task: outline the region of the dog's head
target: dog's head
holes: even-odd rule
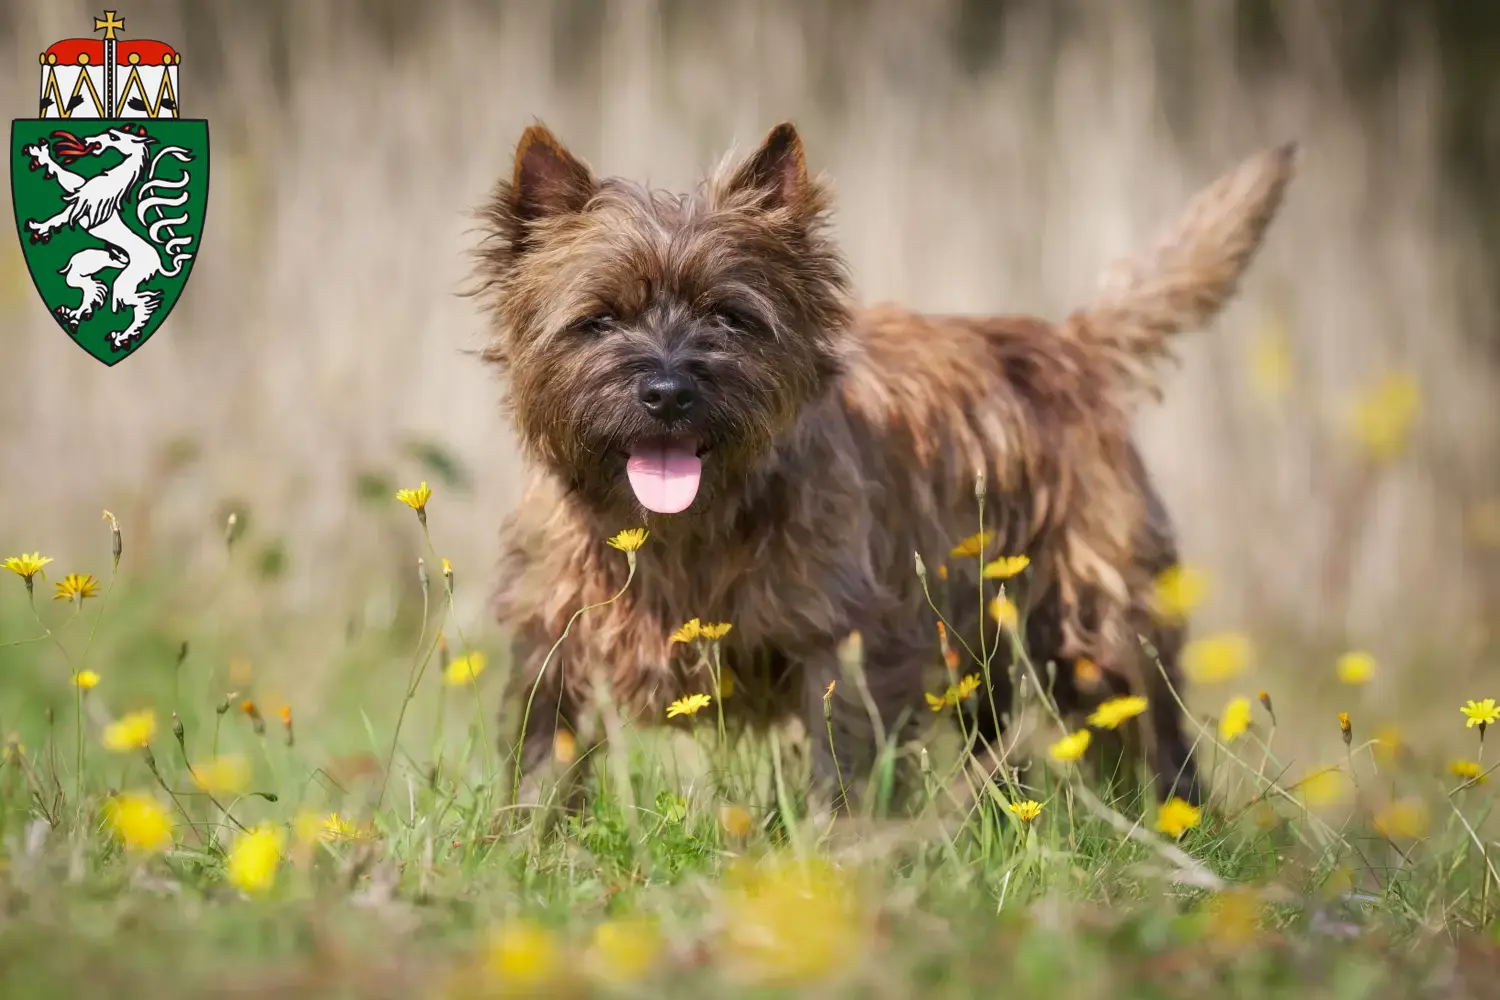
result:
[[[827,391],[838,372],[848,323],[846,268],[825,230],[828,193],[807,173],[801,141],[791,124],[776,127],[756,151],[686,196],[657,191],[617,178],[598,178],[541,125],[529,128],[518,142],[511,179],[501,182],[483,214],[487,236],[479,252],[479,290],[493,309],[497,330],[485,356],[500,367],[509,381],[509,401],[524,445],[588,502],[601,510],[640,509],[666,514],[712,505],[714,495],[744,478],[807,406]]]

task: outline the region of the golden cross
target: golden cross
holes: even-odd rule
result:
[[[106,10],[104,19],[96,18],[94,31],[105,30],[105,40],[115,40],[115,30],[124,28],[124,19],[115,20],[116,11]]]

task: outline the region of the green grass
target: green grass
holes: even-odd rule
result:
[[[0,997],[81,996],[457,997],[486,995],[1196,997],[1484,997],[1500,987],[1500,883],[1494,879],[1494,782],[1465,785],[1418,745],[1388,751],[1361,736],[1345,747],[1334,788],[1296,784],[1309,770],[1282,759],[1266,713],[1229,747],[1204,724],[1199,747],[1215,794],[1197,826],[1175,841],[1154,832],[1155,805],[1109,793],[1060,764],[992,777],[963,765],[958,737],[943,726],[921,747],[890,748],[915,771],[919,800],[911,811],[873,809],[834,821],[805,798],[807,753],[795,733],[720,738],[712,707],[682,736],[628,728],[590,772],[585,807],[573,813],[512,805],[513,762],[498,735],[514,733],[519,706],[494,706],[509,664],[480,622],[465,636],[435,568],[379,628],[278,622],[253,597],[279,570],[242,547],[210,581],[124,577],[81,605],[50,601],[52,584],[37,580],[35,610],[19,577],[0,579],[0,723],[9,745],[0,778]],[[115,792],[146,793],[172,815],[172,846],[154,854],[125,851],[109,818]],[[227,878],[227,857],[260,822],[280,832],[284,848],[268,888],[246,893]],[[105,749],[104,726],[131,710],[150,707],[160,722],[149,753]],[[205,795],[192,776],[217,754],[249,762],[245,788]],[[488,651],[488,665],[472,686],[442,683],[450,651]],[[85,664],[103,679],[83,700],[81,744],[72,674]],[[306,836],[332,810],[356,827],[353,837]],[[1004,807],[1017,794],[1043,802],[1039,818],[1022,825]],[[1056,736],[1043,704],[1025,708],[1045,744]],[[292,741],[278,715],[282,702],[293,707]],[[263,727],[241,708],[255,700]]]

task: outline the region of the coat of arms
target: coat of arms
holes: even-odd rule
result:
[[[206,119],[182,119],[179,84],[181,53],[162,41],[122,39],[124,19],[107,10],[94,24],[102,38],[65,39],[41,51],[38,117],[13,121],[11,149],[12,197],[22,251],[36,287],[55,320],[82,349],[109,366],[131,355],[158,329],[180,297],[201,243],[208,191],[208,131]]]

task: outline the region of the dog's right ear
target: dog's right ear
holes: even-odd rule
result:
[[[597,189],[597,182],[588,167],[568,152],[545,126],[537,124],[526,129],[519,142],[515,154],[510,196],[514,214],[521,222],[530,222],[550,216],[581,212]]]

